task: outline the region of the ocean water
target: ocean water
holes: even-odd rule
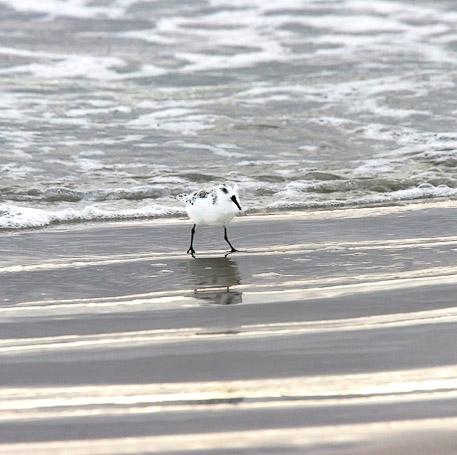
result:
[[[457,71],[457,9],[452,1],[328,0],[203,0],[187,1],[93,0],[0,0],[0,229],[19,229],[73,221],[81,222],[134,218],[181,217],[185,210],[175,196],[227,179],[238,182],[246,213],[274,213],[283,211],[391,204],[457,197]]]

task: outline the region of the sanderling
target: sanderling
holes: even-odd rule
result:
[[[237,251],[230,242],[227,236],[227,225],[233,218],[238,213],[242,210],[238,201],[237,184],[228,182],[206,190],[197,191],[191,194],[181,194],[176,197],[179,200],[186,203],[186,210],[190,219],[195,223],[192,228],[191,233],[191,243],[187,253],[194,255],[195,251],[193,247],[193,242],[195,231],[197,225],[215,225],[224,226],[224,238],[230,247],[232,252]]]

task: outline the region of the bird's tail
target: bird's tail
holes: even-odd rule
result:
[[[189,194],[185,193],[181,193],[176,196],[176,199],[182,202],[187,202],[188,198],[189,198]]]

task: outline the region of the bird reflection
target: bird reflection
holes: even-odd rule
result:
[[[217,258],[198,258],[190,260],[186,264],[186,269],[190,274],[195,286],[194,294],[198,298],[212,304],[226,305],[242,303],[242,292],[230,290],[230,286],[232,286],[240,284],[241,278],[238,270],[238,266],[237,262],[227,257],[219,257]]]

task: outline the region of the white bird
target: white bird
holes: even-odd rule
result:
[[[191,231],[191,243],[187,253],[194,255],[195,251],[193,247],[193,242],[195,231],[197,225],[215,225],[224,226],[224,238],[230,247],[232,252],[237,251],[230,242],[227,236],[227,225],[233,218],[237,214],[242,210],[238,200],[238,189],[235,183],[228,182],[206,190],[197,191],[191,194],[181,194],[176,197],[179,200],[186,203],[186,210],[190,219],[195,223]]]

